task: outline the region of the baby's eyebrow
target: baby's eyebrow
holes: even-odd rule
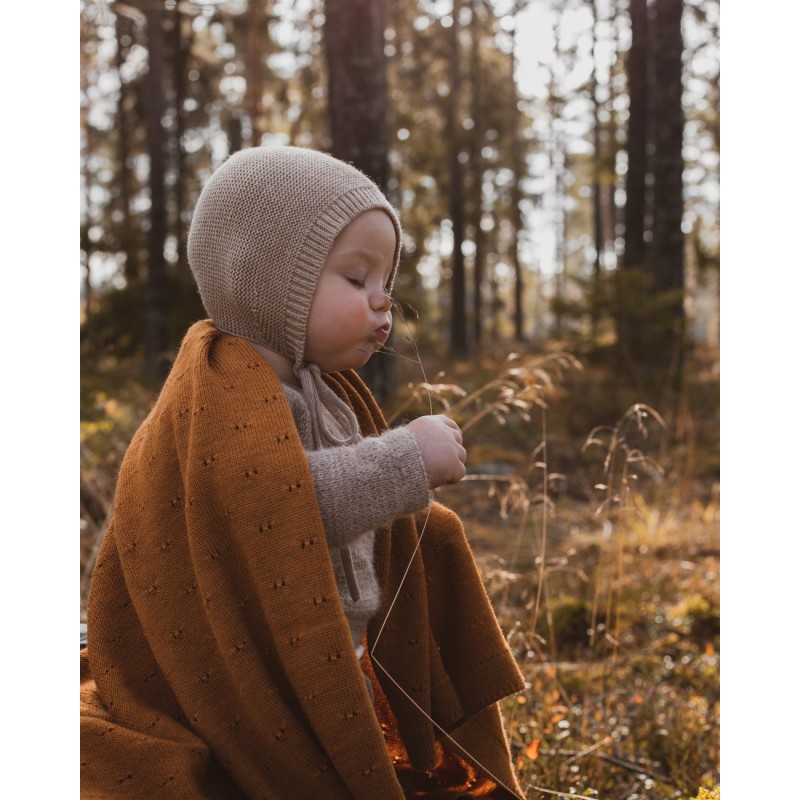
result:
[[[378,251],[370,251],[360,248],[351,250],[347,250],[337,254],[336,258],[351,258],[355,256],[364,260],[371,265],[380,266],[384,260],[383,256]]]

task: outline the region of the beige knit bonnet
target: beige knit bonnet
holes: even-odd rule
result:
[[[188,237],[188,258],[206,311],[220,330],[255,341],[295,361],[302,362],[307,319],[317,280],[334,240],[344,227],[364,211],[381,208],[390,216],[398,236],[392,282],[399,258],[401,231],[396,214],[374,182],[356,168],[322,152],[297,147],[279,146],[246,148],[229,157],[205,185],[195,208]]]
[[[356,168],[322,152],[290,146],[252,147],[233,154],[217,169],[203,188],[193,214],[188,239],[188,257],[205,309],[219,330],[254,341],[292,360],[305,397],[314,418],[315,438],[329,445],[352,440],[354,421],[320,378],[318,367],[303,363],[307,320],[318,277],[336,237],[351,221],[369,209],[385,210],[395,227],[397,242],[390,286],[394,279],[400,254],[401,228],[396,214],[375,183]]]

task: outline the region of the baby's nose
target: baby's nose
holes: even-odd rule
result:
[[[388,310],[391,308],[391,296],[383,290],[379,292],[373,292],[370,298],[370,304],[372,309],[377,311]]]

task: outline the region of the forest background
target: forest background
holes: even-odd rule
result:
[[[625,270],[628,130],[623,98],[629,96],[626,72],[632,41],[627,3],[553,3],[564,13],[570,6],[590,24],[552,38],[554,55],[536,56],[547,95],[524,94],[518,75],[521,50],[512,5],[461,2],[469,10],[453,19],[448,3],[394,3],[408,14],[385,28],[395,31],[395,45],[384,43],[388,84],[385,189],[402,213],[412,246],[403,270],[413,281],[399,290],[399,300],[416,308],[422,324],[411,313],[405,337],[414,340],[438,393],[433,400],[456,402],[454,386],[481,392],[479,402],[462,410],[481,457],[475,466],[489,467],[462,496],[442,499],[474,516],[476,544],[500,617],[531,634],[521,660],[530,664],[531,689],[509,714],[516,754],[532,796],[536,787],[600,793],[599,796],[687,796],[719,778],[713,697],[700,741],[708,770],[682,772],[660,752],[659,759],[625,745],[632,708],[643,705],[654,713],[667,671],[661,646],[677,646],[713,672],[709,686],[718,680],[718,638],[711,637],[712,655],[696,621],[719,613],[713,585],[708,592],[693,586],[694,608],[673,609],[687,597],[679,585],[660,632],[651,609],[649,629],[638,632],[619,591],[626,578],[649,568],[630,554],[646,555],[674,540],[698,499],[704,516],[712,515],[700,545],[713,541],[716,516],[713,484],[718,481],[713,388],[705,396],[704,420],[690,404],[689,390],[699,361],[712,381],[715,372],[714,282],[718,273],[718,205],[710,215],[692,209],[693,186],[708,184],[708,174],[682,184],[682,309],[690,311],[681,327],[680,352],[671,343],[651,364],[624,347],[624,292],[617,294],[616,276]],[[114,452],[121,448],[143,412],[185,321],[196,318],[191,295],[182,295],[180,242],[194,197],[208,171],[234,146],[251,144],[258,117],[248,104],[247,4],[213,5],[213,15],[196,3],[161,7],[164,279],[172,298],[185,298],[168,306],[166,344],[158,344],[149,320],[130,312],[153,290],[148,13],[134,4],[81,3],[81,384],[82,484],[101,473],[91,454],[113,457],[105,466],[113,484]],[[325,15],[300,14],[291,46],[272,37],[273,19],[260,46],[264,108],[276,116],[264,121],[264,141],[295,126],[288,140],[333,150],[334,139],[325,98],[330,90],[322,34]],[[612,489],[628,516],[650,521],[644,525],[651,540],[616,517],[598,515],[597,477],[581,449],[595,424],[615,428],[631,406],[628,399],[654,409],[650,472],[637,466],[642,482],[656,485],[630,492],[629,475]],[[633,650],[641,657],[643,641],[657,644],[647,655],[662,666],[643,673],[641,660],[633,666],[647,677],[631,692],[632,683],[614,687],[615,701],[592,689],[629,666]],[[171,55],[182,51],[199,76],[191,81],[214,101],[175,104],[179,72],[169,72]],[[505,408],[491,392],[493,380],[505,372],[503,357],[518,352],[522,374],[536,378],[524,386],[499,384],[513,402]],[[618,633],[635,633],[627,643],[581,629],[581,612],[609,611]],[[574,84],[567,79],[603,37],[613,55],[608,75],[594,68]],[[699,18],[707,35],[706,46],[718,46],[718,10],[713,3],[686,4],[681,16]],[[556,601],[580,597],[571,637],[555,624]],[[510,465],[542,464],[542,442],[546,440],[546,465],[523,474],[516,495],[503,491]],[[398,407],[415,393],[402,391],[421,377],[396,360],[395,396]],[[120,218],[119,173],[129,167],[128,228]],[[690,533],[662,561],[698,559]],[[127,113],[130,157],[118,159],[119,113]],[[710,325],[698,336],[696,299],[711,300]],[[128,24],[128,58],[114,67],[118,29]],[[465,325],[454,323],[461,302],[454,289],[462,256]],[[485,264],[480,292],[472,292],[482,232]],[[480,222],[473,183],[476,159],[483,162]],[[652,511],[681,521],[669,530],[653,530]],[[280,50],[293,50],[297,70],[270,60]],[[678,423],[683,413],[695,428],[690,448]],[[85,553],[87,513],[82,505],[82,577],[90,554]],[[482,92],[490,101],[481,118],[469,105]],[[718,113],[714,74],[706,75],[712,99],[707,108]],[[462,180],[462,229],[452,187]],[[627,309],[633,329],[653,315]],[[401,42],[416,41],[403,70]],[[509,444],[522,437],[528,452],[516,456]],[[684,134],[697,108],[684,103]],[[475,40],[483,69],[471,73]],[[112,77],[120,65],[129,71],[118,87]],[[481,295],[482,315],[472,315],[469,304]],[[170,19],[182,16],[183,45]],[[685,99],[690,58],[682,54]],[[558,573],[577,575],[574,583],[557,583]],[[712,184],[719,167],[705,159]],[[414,58],[422,52],[428,63],[413,68]],[[123,105],[110,112],[119,96],[130,90]],[[195,20],[205,18],[208,27],[201,36]],[[685,165],[701,155],[682,152]],[[676,683],[704,680],[683,674]],[[565,688],[564,676],[574,673],[577,679]],[[477,32],[471,20],[478,19],[487,27]],[[603,171],[594,153],[605,152]]]
[[[375,179],[399,211],[404,227],[404,262],[395,286],[402,316],[384,357],[374,358],[363,374],[394,420],[442,408],[461,424],[470,456],[469,478],[439,496],[461,514],[499,618],[527,680],[526,690],[504,704],[514,760],[527,795],[688,798],[719,785],[719,4],[713,0],[568,0],[405,0],[146,2],[81,3],[81,615],[99,545],[112,512],[114,481],[125,446],[150,407],[188,324],[204,315],[185,257],[188,225],[200,187],[229,153],[251,145],[279,143],[321,148],[353,163]]]

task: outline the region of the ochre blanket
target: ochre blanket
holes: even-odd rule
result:
[[[522,678],[496,622],[457,515],[440,505],[376,533],[376,565],[385,605],[370,625],[364,669],[377,679],[375,706],[371,703],[340,604],[308,464],[277,376],[245,340],[222,337],[209,321],[191,326],[155,407],[134,437],[120,471],[113,517],[95,567],[88,605],[88,649],[81,654],[81,793],[84,798],[214,798],[368,800],[452,796],[431,787],[451,785],[501,798],[521,794],[513,771],[496,701],[523,688]],[[355,372],[330,375],[331,386],[354,407],[364,436],[386,428],[379,409]],[[421,547],[411,559],[424,524]],[[402,589],[383,624],[401,581]]]

